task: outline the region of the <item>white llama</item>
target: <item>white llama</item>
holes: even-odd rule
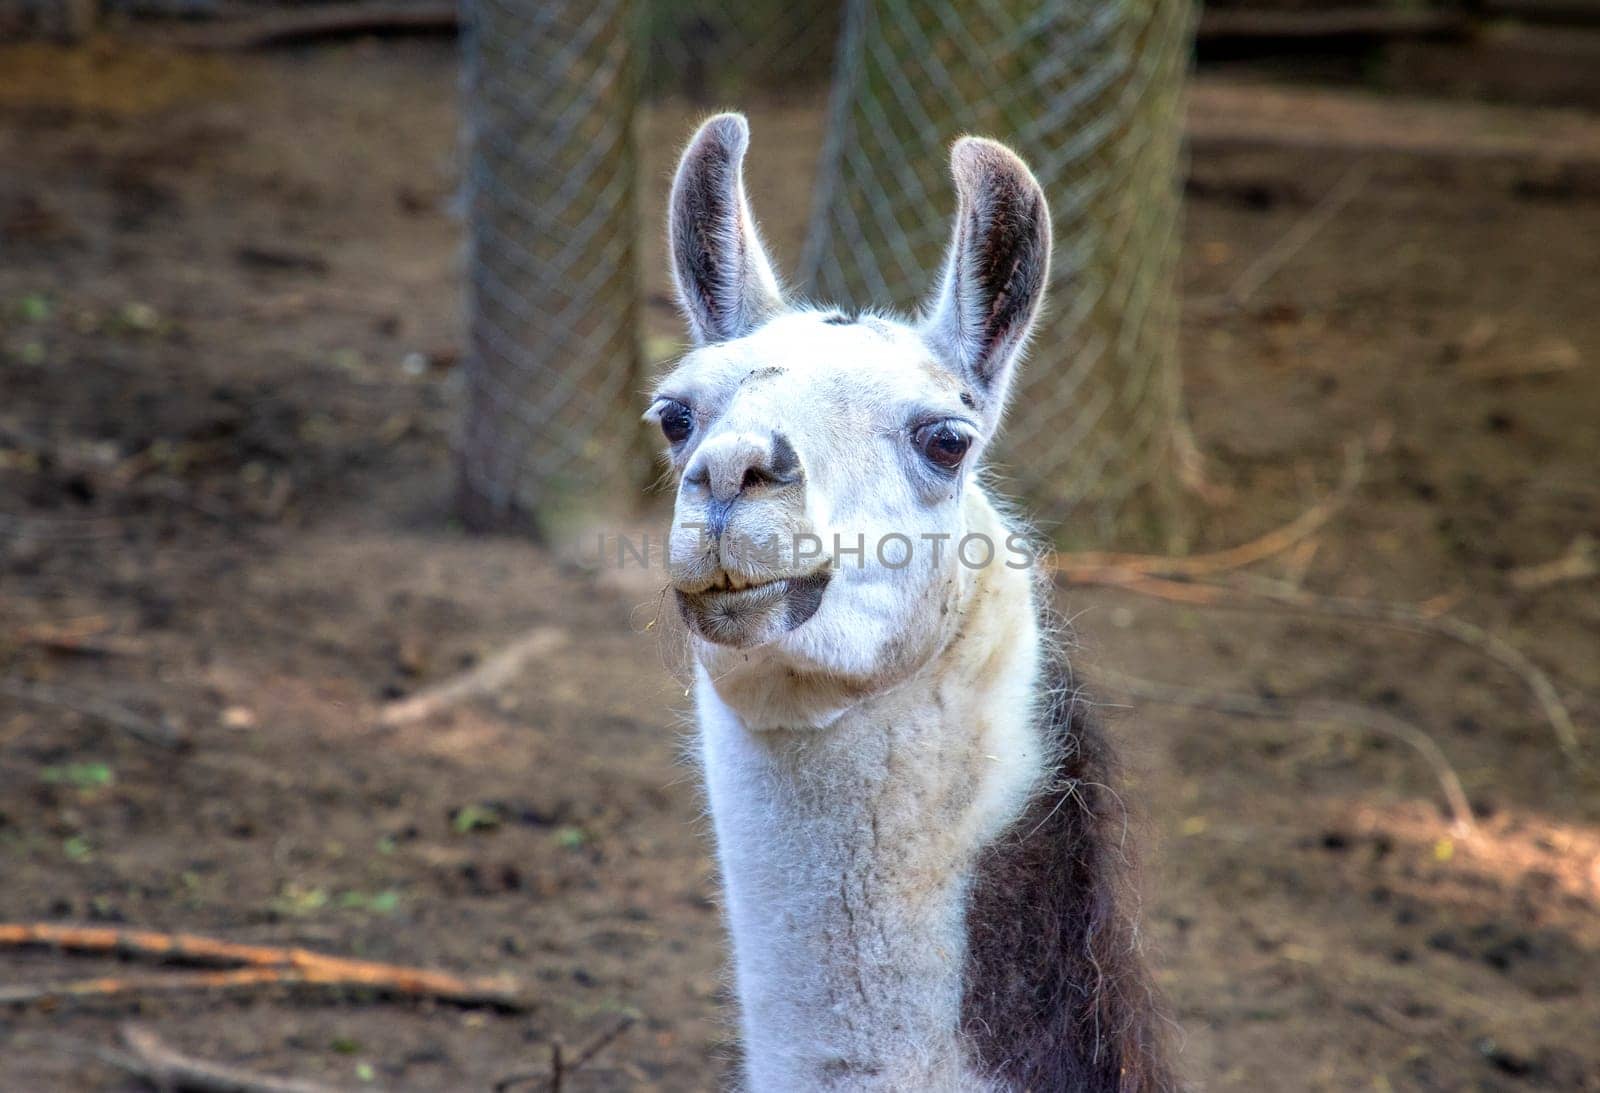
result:
[[[1174,1087],[1124,890],[1123,822],[1102,737],[1086,719],[1045,624],[1027,550],[984,492],[976,469],[996,429],[1046,281],[1052,236],[1045,196],[1026,166],[1000,143],[964,137],[951,152],[959,203],[947,261],[926,313],[918,322],[787,305],[756,231],[741,179],[749,127],[731,113],[706,121],[685,151],[672,188],[669,230],[674,281],[696,347],[660,382],[647,418],[660,424],[679,483],[667,564],[673,593],[691,636],[701,750],[732,938],[747,1085],[760,1093],[781,1090],[1160,1090]]]

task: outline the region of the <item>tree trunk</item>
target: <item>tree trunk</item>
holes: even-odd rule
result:
[[[914,305],[930,290],[946,241],[953,200],[947,165],[948,145],[962,132],[991,136],[1014,146],[1035,170],[1051,202],[1057,238],[1049,299],[1018,386],[996,462],[1006,483],[1020,490],[1032,515],[1067,545],[1171,541],[1177,537],[1175,437],[1181,422],[1174,279],[1179,227],[1182,97],[1192,42],[1193,9],[1188,0],[1065,0],[1045,5],[1019,0],[962,8],[904,0],[853,0],[848,9],[825,156],[804,267],[811,292],[840,303]]]
[[[640,381],[637,316],[634,112],[635,100],[628,0],[465,0],[465,103],[469,216],[466,383],[466,414],[458,455],[458,513],[470,529],[561,535],[581,519],[628,505],[639,491],[641,431],[633,404]]]

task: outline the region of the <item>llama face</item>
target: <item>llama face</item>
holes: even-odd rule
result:
[[[786,307],[754,227],[739,173],[749,134],[742,118],[726,114],[705,124],[688,147],[674,184],[670,228],[675,278],[681,304],[697,345],[658,385],[647,417],[660,425],[679,486],[667,562],[674,595],[695,640],[699,661],[711,676],[773,672],[828,678],[831,687],[868,693],[909,672],[946,642],[959,614],[951,610],[975,564],[1003,564],[1007,547],[987,525],[976,549],[969,541],[975,466],[999,421],[1013,366],[1038,304],[1049,253],[1048,216],[1038,186],[1015,156],[992,142],[963,139],[952,154],[960,200],[951,252],[928,316],[915,325],[883,317]]]
[[[779,315],[745,337],[693,351],[660,385],[649,415],[663,425],[679,484],[667,563],[677,599],[691,630],[706,642],[742,649],[782,641],[808,666],[870,674],[892,637],[915,646],[917,633],[936,633],[939,607],[956,579],[955,538],[965,531],[960,502],[983,427],[957,376],[938,362],[916,330],[892,321],[807,311]],[[861,659],[854,665],[837,664],[844,634]]]

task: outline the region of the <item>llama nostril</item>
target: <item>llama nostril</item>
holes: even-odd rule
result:
[[[758,495],[766,488],[786,487],[803,481],[804,475],[792,446],[780,434],[773,438],[764,438],[758,434],[747,433],[729,436],[706,438],[692,465],[685,470],[684,484],[695,491],[704,490],[711,500],[728,503],[747,495]]]

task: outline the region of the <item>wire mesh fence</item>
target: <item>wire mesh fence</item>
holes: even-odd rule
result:
[[[882,0],[851,4],[834,86],[829,135],[803,273],[817,296],[847,303],[913,305],[929,285],[947,238],[944,212],[954,204],[944,158],[951,136],[965,132],[995,136],[1016,147],[1034,169],[1051,203],[1057,237],[1049,304],[1022,376],[998,459],[1040,520],[1069,540],[1106,540],[1165,517],[1179,407],[1174,280],[1179,206],[1178,171],[1182,101],[1193,14],[1189,0],[938,3]]]
[[[470,528],[551,531],[570,514],[614,496],[636,467],[634,395],[638,378],[638,286],[634,256],[637,240],[632,5],[626,0],[467,0],[462,11],[467,158],[465,185],[469,205],[467,407],[459,448],[458,510]]]
[[[799,86],[832,87],[801,282],[812,295],[847,305],[914,306],[933,281],[953,205],[946,165],[949,141],[964,131],[994,136],[1016,146],[1035,168],[1051,200],[1057,235],[1051,306],[1034,343],[999,459],[1044,524],[1071,540],[1144,537],[1166,510],[1180,407],[1174,293],[1180,115],[1194,13],[1188,0],[857,0],[804,7],[754,0],[466,0],[465,77],[470,201],[468,412],[461,442],[461,513],[475,527],[550,525],[570,510],[632,494],[648,468],[633,424],[639,387],[636,187],[665,181],[638,178],[631,135],[641,95],[676,95],[718,106]]]

